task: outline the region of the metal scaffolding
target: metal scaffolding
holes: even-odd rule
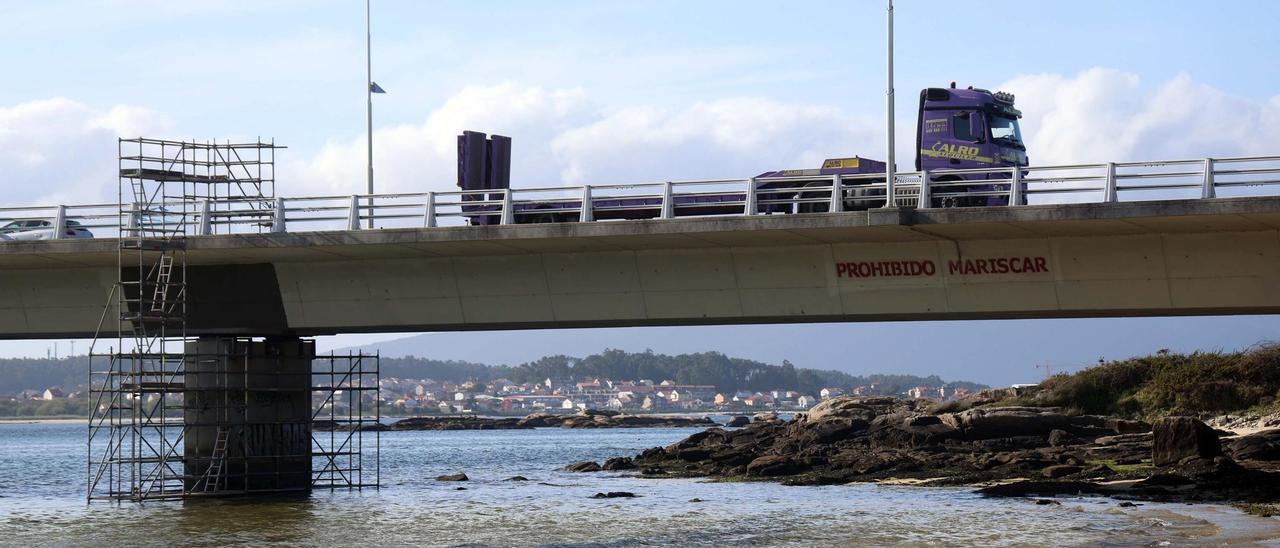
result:
[[[359,355],[315,357],[313,341],[291,338],[268,339],[189,333],[187,235],[218,233],[218,204],[234,207],[242,218],[246,209],[263,211],[259,226],[271,227],[275,143],[220,144],[138,138],[119,140],[118,276],[90,350],[87,492],[88,499],[143,500],[303,490],[313,487],[376,487],[379,437],[366,449],[364,432],[381,419],[377,398],[378,356]],[[312,436],[312,422],[323,412],[340,427],[323,436]],[[372,456],[372,481],[365,470]],[[99,348],[114,337],[104,352]]]
[[[119,140],[121,204],[144,204],[152,207],[143,209],[140,214],[163,215],[174,205],[192,209],[190,220],[209,226],[207,233],[222,233],[231,231],[225,222],[218,222],[234,209],[240,221],[255,211],[261,218],[256,224],[262,229],[270,226],[275,188],[275,150],[285,148],[272,142],[223,143],[136,138]],[[187,224],[182,227],[187,234],[197,233],[199,226]],[[207,204],[208,212],[200,210]]]
[[[380,380],[380,354],[371,354],[347,354],[316,357],[313,368],[312,486],[318,488],[353,488],[376,487],[380,484],[380,464],[381,400],[379,396]],[[366,440],[366,435],[371,435],[372,440]]]

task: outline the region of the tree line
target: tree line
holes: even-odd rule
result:
[[[440,360],[411,356],[380,359],[381,378],[424,378],[459,383],[471,380],[487,383],[502,377],[517,383],[541,382],[548,378],[601,378],[615,380],[671,380],[679,384],[715,385],[721,391],[766,391],[776,389],[791,389],[813,394],[828,386],[847,390],[858,386],[878,384],[880,393],[898,393],[916,386],[950,386],[980,389],[986,386],[964,381],[948,382],[935,375],[925,377],[903,374],[852,375],[841,371],[801,368],[785,360],[780,365],[733,357],[718,352],[705,352],[675,355],[610,349],[583,357],[560,355],[548,356],[516,366],[496,365],[454,360]],[[61,387],[64,391],[83,390],[86,382],[88,359],[82,355],[58,359],[0,358],[0,394],[13,395],[25,389],[41,391],[52,386]]]

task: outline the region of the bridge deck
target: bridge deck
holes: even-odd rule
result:
[[[1280,197],[1235,198],[946,209],[885,209],[859,212],[718,217],[693,217],[662,220],[394,229],[192,236],[187,239],[188,264],[215,264],[498,255],[629,250],[775,246],[839,243],[883,243],[940,240],[970,240],[1280,230]],[[116,239],[101,239],[0,242],[1,269],[109,266],[116,264]]]

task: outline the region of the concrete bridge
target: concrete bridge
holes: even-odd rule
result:
[[[948,209],[888,208],[857,212],[662,219],[633,221],[191,236],[186,241],[189,334],[307,336],[340,333],[748,323],[1247,314],[1280,313],[1280,196]],[[104,309],[119,275],[116,239],[0,242],[0,337],[15,339],[86,337],[128,329],[116,311]]]
[[[198,172],[147,168],[148,155],[139,152],[137,168],[121,169],[122,184],[143,202],[0,210],[25,226],[42,226],[55,240],[0,242],[0,338],[120,338],[90,367],[89,497],[133,500],[378,484],[362,480],[363,453],[349,442],[370,419],[360,406],[367,399],[376,410],[377,364],[366,370],[363,357],[316,357],[310,336],[339,333],[755,323],[1278,313],[1280,309],[1280,196],[1239,196],[1280,185],[1280,157],[900,173],[891,184],[877,174],[670,182],[545,189],[508,189],[372,196],[284,197],[169,196],[161,191],[169,180],[224,181]],[[316,436],[312,425],[328,406],[330,427],[345,426],[348,438]],[[1029,199],[1098,200],[1095,204],[1026,205]],[[141,140],[135,142],[202,151],[209,146]],[[99,239],[58,239],[92,228]],[[949,208],[960,201],[1004,206]],[[347,413],[334,418],[340,393]]]

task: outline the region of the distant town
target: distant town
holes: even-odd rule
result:
[[[825,387],[815,393],[781,388],[766,391],[720,390],[715,385],[679,384],[671,380],[616,380],[585,377],[580,379],[548,377],[541,382],[517,384],[506,379],[496,379],[486,383],[471,381],[460,383],[440,382],[429,379],[381,379],[381,389],[385,414],[524,414],[534,412],[571,412],[592,409],[634,412],[744,412],[806,410],[822,400],[846,394],[861,396],[899,396],[943,402],[971,394],[970,388],[946,386],[915,386],[900,392],[873,383],[849,388]]]
[[[548,356],[516,366],[435,360],[411,356],[381,359],[380,393],[376,401],[370,392],[360,402],[364,413],[378,405],[383,416],[475,414],[480,415],[524,415],[537,412],[571,413],[583,410],[608,410],[629,413],[745,413],[806,410],[826,398],[847,394],[862,396],[893,396],[941,401],[959,398],[986,387],[976,383],[905,374],[854,375],[836,370],[799,368],[785,361],[779,365],[732,357],[716,352],[674,355],[608,350],[584,357]],[[82,416],[87,410],[84,355],[41,359],[22,358],[0,359],[0,367],[8,373],[0,378],[0,417],[47,416]],[[322,412],[347,413],[352,398],[315,393],[312,402]]]

